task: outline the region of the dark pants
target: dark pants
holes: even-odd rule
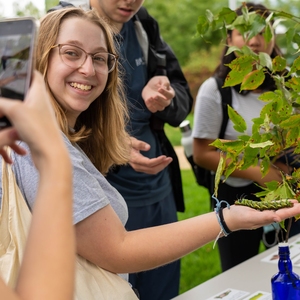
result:
[[[140,295],[140,300],[168,300],[178,295],[179,291],[180,269],[180,261],[178,261],[168,264],[162,267],[159,267],[153,270],[131,274],[129,274],[129,280],[133,287],[137,289]],[[160,225],[175,222],[177,221],[177,214],[173,194],[171,194],[163,200],[152,205],[141,207],[129,207],[129,219],[125,227],[128,230],[132,230]]]
[[[258,254],[259,250],[260,242],[262,238],[263,229],[261,228],[254,230],[244,230],[232,233],[228,236],[222,238],[218,240],[218,245],[221,262],[222,271],[225,271],[246,260]],[[236,199],[244,195],[246,199],[254,200],[258,199],[252,194],[261,190],[256,185],[252,184],[245,187],[232,187],[224,183],[219,185],[218,194],[218,200],[226,200],[229,204],[233,204]]]

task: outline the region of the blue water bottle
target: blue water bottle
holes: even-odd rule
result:
[[[290,254],[289,247],[288,243],[278,243],[279,258],[278,265],[279,272],[273,276],[271,280],[272,290],[272,300],[300,300],[300,279],[299,275],[293,272],[292,267],[292,263],[290,258]]]

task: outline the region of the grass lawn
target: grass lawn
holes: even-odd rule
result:
[[[180,294],[219,274],[221,271],[219,256],[217,246],[213,250],[213,241],[200,249],[182,258],[181,263],[181,271]],[[209,194],[207,190],[196,183],[194,175],[191,169],[187,170],[181,170],[183,183],[183,188],[186,208],[184,213],[178,213],[179,220],[181,220],[209,212],[210,211],[209,204]],[[181,134],[179,128],[174,128],[165,124],[165,130],[167,135],[174,147],[180,145]],[[191,113],[187,118],[193,127],[193,116]],[[199,235],[200,234],[200,227],[199,230]]]
[[[181,265],[180,294],[219,274],[221,272],[219,256],[217,246],[213,250],[213,242],[208,244],[196,251],[182,258]],[[184,190],[185,204],[186,209],[184,213],[178,213],[178,218],[181,220],[205,213],[209,211],[209,195],[207,190],[196,183],[192,170],[182,170],[183,190]]]

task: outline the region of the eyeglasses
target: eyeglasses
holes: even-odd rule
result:
[[[91,56],[93,63],[94,68],[97,73],[106,74],[110,73],[115,67],[118,57],[117,55],[105,52],[99,52],[92,54],[93,53],[88,53],[80,47],[74,45],[64,44],[57,44],[51,47],[51,49],[58,47],[59,49],[59,54],[63,62],[68,66],[72,68],[77,69],[81,67],[85,62],[88,56]]]

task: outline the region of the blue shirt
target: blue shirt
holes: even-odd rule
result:
[[[141,95],[142,91],[148,80],[147,75],[147,67],[142,50],[137,39],[133,19],[124,24],[120,34],[119,41],[121,57],[120,61],[125,73],[124,80],[127,96],[127,102],[129,107],[130,121],[128,128],[130,135],[151,145],[151,150],[144,152],[140,152],[145,156],[149,158],[154,158],[162,154],[159,142],[157,137],[150,128],[150,121],[151,113],[147,108]],[[108,181],[122,194],[129,207],[135,207],[149,205],[158,202],[166,197],[172,190],[171,184],[167,168],[155,175],[137,172],[129,165],[123,166],[116,172],[110,172],[107,176]]]

